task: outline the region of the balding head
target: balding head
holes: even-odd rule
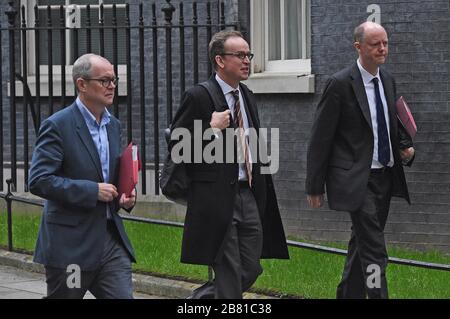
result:
[[[373,31],[382,30],[386,32],[384,28],[380,25],[376,23],[368,21],[361,24],[357,27],[355,28],[354,33],[354,42],[358,42],[361,43],[363,42],[365,38],[367,33]]]

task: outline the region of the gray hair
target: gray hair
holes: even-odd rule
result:
[[[244,38],[241,32],[237,31],[230,31],[224,30],[226,31],[221,31],[213,35],[213,36],[209,44],[208,50],[209,52],[209,58],[215,70],[217,66],[215,59],[215,57],[224,53],[225,53],[224,45],[227,40],[232,37],[239,37],[244,39]]]
[[[74,62],[72,72],[72,76],[74,84],[76,85],[76,81],[80,78],[89,78],[91,75],[91,71],[92,65],[91,60],[94,56],[98,56],[97,55],[90,53],[89,54],[85,54],[81,56]]]

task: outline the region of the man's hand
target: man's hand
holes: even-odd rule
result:
[[[136,192],[134,188],[129,197],[124,193],[121,197],[119,201],[119,203],[120,207],[121,207],[128,210],[134,206],[136,202]]]
[[[99,188],[98,193],[98,200],[104,202],[110,202],[115,199],[118,195],[117,189],[114,185],[106,183],[98,183]]]
[[[227,128],[230,124],[230,119],[231,111],[227,110],[223,112],[213,112],[210,123],[210,125],[213,129],[217,129],[222,130]]]
[[[307,195],[307,199],[308,203],[311,208],[318,208],[322,207],[324,199],[324,195],[322,194],[320,195]]]
[[[400,150],[400,152],[401,158],[403,163],[408,163],[413,157],[415,153],[415,151],[413,147],[411,147],[406,149]]]

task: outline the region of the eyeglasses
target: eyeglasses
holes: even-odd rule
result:
[[[242,52],[229,52],[227,53],[223,53],[220,55],[229,55],[238,57],[240,60],[244,61],[246,57],[251,61],[253,59],[254,55],[253,53],[249,52],[248,53]]]
[[[103,78],[99,78],[101,79],[95,78],[82,78],[89,81],[90,80],[92,80],[100,82],[103,87],[106,88],[110,87],[111,83],[115,85],[116,86],[118,82],[119,78],[118,77],[116,78],[109,79]]]

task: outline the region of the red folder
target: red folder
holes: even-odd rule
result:
[[[120,158],[120,164],[118,188],[119,198],[120,198],[124,192],[126,196],[130,196],[132,191],[138,183],[138,173],[141,168],[141,164],[138,156],[137,145],[130,143],[125,149],[122,154]]]
[[[398,100],[396,104],[397,113],[400,120],[400,121],[404,127],[411,138],[414,138],[417,132],[417,126],[415,122],[411,112],[406,102],[402,96],[398,99]]]

